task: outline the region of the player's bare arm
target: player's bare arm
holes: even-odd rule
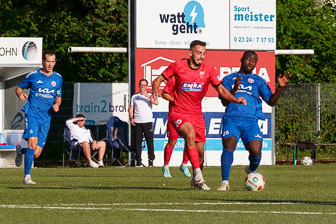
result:
[[[223,99],[229,102],[237,103],[238,104],[242,104],[246,105],[246,101],[244,97],[235,98],[230,91],[229,91],[221,84],[215,87],[217,91],[221,97]]]
[[[159,92],[159,87],[161,84],[161,83],[165,81],[165,78],[161,75],[159,76],[154,80],[152,88],[152,94],[155,99],[156,99],[160,96],[161,96]]]
[[[53,106],[52,107],[54,111],[54,112],[58,112],[59,110],[59,108],[62,102],[62,98],[57,96],[55,96],[55,102]]]
[[[26,101],[28,97],[19,86],[18,88],[17,86],[16,90],[16,94],[18,98],[22,101]]]
[[[277,77],[278,86],[275,92],[271,97],[267,104],[271,106],[275,106],[283,90],[287,85],[290,78],[290,76],[288,72],[284,71],[284,73]]]
[[[170,94],[166,92],[162,92],[162,98],[163,98],[168,101],[170,102],[174,102],[175,98],[170,95]]]

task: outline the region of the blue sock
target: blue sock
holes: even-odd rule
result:
[[[221,158],[221,165],[222,181],[226,180],[228,181],[229,179],[231,167],[233,160],[233,155],[234,151],[228,150],[223,148],[223,150]]]
[[[24,169],[25,175],[31,174],[30,173],[31,169],[34,159],[34,150],[33,150],[29,148],[27,148],[24,159]]]
[[[255,172],[257,169],[259,165],[261,160],[262,154],[260,153],[261,154],[257,157],[253,157],[250,153],[249,158],[250,163],[249,167],[252,172]]]
[[[26,154],[27,150],[27,148],[21,148],[21,152],[22,154]]]

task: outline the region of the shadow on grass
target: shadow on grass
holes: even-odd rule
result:
[[[172,188],[166,187],[168,188],[152,187],[141,187],[137,186],[131,187],[120,187],[116,186],[110,187],[101,187],[85,186],[81,186],[61,187],[45,187],[26,186],[22,187],[8,187],[8,189],[17,190],[43,190],[78,190],[82,189],[87,190],[154,190],[173,191],[190,191],[190,189],[186,188]]]

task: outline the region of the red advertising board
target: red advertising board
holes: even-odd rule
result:
[[[148,91],[151,92],[152,83],[156,77],[157,77],[173,62],[185,58],[189,58],[188,50],[156,49],[136,49],[136,92],[140,91],[138,85],[140,79],[146,79],[149,84]],[[205,62],[214,66],[222,78],[226,75],[239,70],[240,66],[240,60],[244,52],[242,51],[227,51],[207,50]],[[275,52],[257,52],[258,56],[258,63],[254,72],[255,73],[264,78],[274,92],[275,87]],[[214,88],[210,87],[207,93],[207,97],[216,97],[217,94]],[[162,83],[162,89],[164,87]]]

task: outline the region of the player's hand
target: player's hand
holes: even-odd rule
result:
[[[286,71],[284,71],[284,73],[277,77],[277,81],[280,87],[282,88],[286,86],[287,85],[290,78],[290,73]]]
[[[58,112],[59,110],[59,105],[57,103],[52,106],[52,107],[54,111],[54,112]]]
[[[243,97],[239,97],[238,99],[237,97],[235,103],[240,104],[244,104],[246,107],[247,104],[246,99]]]
[[[235,93],[237,90],[238,90],[241,83],[242,78],[239,74],[236,78],[235,83],[233,89]]]
[[[131,122],[132,126],[136,126],[135,121],[134,123],[134,119],[131,119]]]
[[[27,96],[25,93],[22,93],[19,97],[20,100],[22,101],[26,101],[28,97]]]

